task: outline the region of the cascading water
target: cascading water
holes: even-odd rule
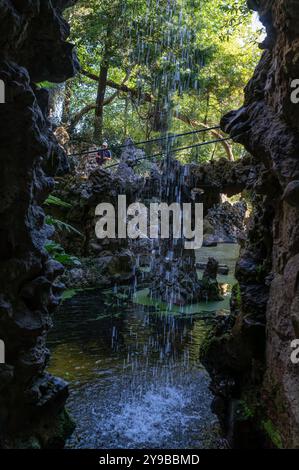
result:
[[[130,287],[81,292],[63,304],[56,316],[55,328],[50,335],[50,345],[52,352],[50,370],[69,381],[71,393],[68,406],[77,424],[77,428],[67,446],[78,448],[211,448],[221,446],[217,420],[210,410],[211,398],[208,375],[199,361],[199,349],[216,311],[224,306],[219,303],[211,308],[207,308],[208,295],[202,293],[196,270],[194,252],[184,250],[184,240],[175,240],[171,239],[151,243],[155,252],[151,261],[151,283],[138,285],[136,274]],[[137,86],[140,90],[140,97],[134,99],[142,104],[142,64],[159,70],[149,87],[157,99],[149,106],[152,119],[150,131],[160,131],[167,137],[175,105],[174,97],[185,89],[196,89],[196,71],[201,62],[192,47],[192,32],[187,28],[182,3],[172,0],[164,3],[157,0],[157,9],[161,9],[161,17],[157,16],[158,25],[153,23],[149,13],[152,0],[148,0],[146,25],[133,25],[130,31],[124,30],[124,36],[138,46],[131,49],[139,66]],[[181,204],[192,201],[192,195],[186,192],[184,167],[170,157],[174,139],[165,139],[165,162],[162,168],[154,167],[155,185],[150,185],[149,203],[153,197],[159,201]],[[122,195],[129,192],[127,186],[135,186],[134,195],[140,196],[138,189],[141,179],[134,170],[136,162],[136,149],[129,142],[115,175],[123,182]],[[159,44],[146,40],[156,29],[161,27],[165,34]],[[102,183],[105,170],[91,175],[90,180],[99,177]],[[188,312],[189,304],[204,299],[203,303],[192,305],[193,310]],[[146,286],[151,288],[143,296],[143,290]],[[136,259],[137,268],[141,259]]]
[[[61,84],[57,84],[53,85],[53,87],[49,89],[50,97],[50,117],[51,121],[55,126],[60,125],[62,117],[63,112],[63,108],[65,96],[65,91],[66,85],[67,84],[63,83]]]
[[[204,282],[199,280],[196,270],[195,262],[196,262],[194,250],[189,250],[185,249],[185,240],[184,236],[175,240],[172,233],[169,238],[160,240],[159,245],[155,253],[155,258],[152,264],[152,284],[150,289],[151,297],[161,299],[168,304],[170,308],[174,305],[182,305],[191,304],[204,298],[208,300],[220,300],[220,296],[217,289],[211,290],[209,284],[209,279],[207,275]],[[192,193],[187,187],[185,183],[186,174],[186,168],[167,154],[162,171],[160,191],[160,199],[170,205],[175,202],[182,208],[184,203],[194,203]],[[180,216],[182,220],[182,210]]]
[[[229,307],[221,302],[195,304],[191,310],[152,303],[148,296],[133,295],[130,286],[103,291],[95,290],[78,293],[74,298],[64,302],[56,315],[55,328],[51,333],[49,343],[52,353],[50,370],[69,381],[71,394],[68,403],[68,407],[77,424],[77,428],[67,447],[76,448],[207,448],[222,446],[217,421],[210,408],[212,398],[209,389],[209,379],[199,360],[199,350],[203,340],[209,329],[216,310]],[[237,255],[235,245],[230,245],[218,254],[232,269]],[[205,249],[203,261],[209,256],[209,249]],[[223,259],[229,254],[231,258]]]

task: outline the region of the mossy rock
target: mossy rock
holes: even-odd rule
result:
[[[281,435],[277,428],[274,426],[273,422],[269,419],[265,421],[262,421],[262,427],[264,431],[265,431],[267,436],[270,440],[273,445],[278,449],[282,449],[283,447],[283,443]]]

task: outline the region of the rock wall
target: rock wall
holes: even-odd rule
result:
[[[247,205],[245,201],[239,201],[232,204],[226,200],[225,202],[215,205],[209,210],[204,222],[204,230],[207,226],[207,234],[204,234],[204,243],[208,244],[209,242],[226,243],[238,243],[239,239],[243,240],[246,235],[246,227],[245,218],[247,209]]]
[[[0,5],[1,31],[0,44],[0,78],[5,84],[6,102],[0,105],[1,125],[0,131],[1,165],[0,203],[1,221],[0,249],[1,253],[0,282],[0,337],[6,344],[6,364],[0,366],[0,447],[59,447],[64,445],[65,436],[71,431],[72,425],[64,409],[64,405],[68,392],[66,383],[44,372],[50,354],[46,347],[46,334],[52,323],[51,315],[58,303],[62,286],[54,280],[63,267],[49,258],[44,248],[45,241],[51,233],[44,221],[44,213],[40,206],[54,186],[54,180],[48,175],[55,173],[63,153],[54,138],[47,118],[48,92],[35,84],[44,80],[61,82],[74,75],[78,66],[72,45],[66,42],[70,29],[61,16],[61,9],[71,2],[60,0],[1,0]]]
[[[230,161],[224,158],[199,165],[192,164],[188,166],[189,170],[185,183],[190,189],[194,188],[202,189],[204,192],[203,202],[207,211],[215,203],[220,203],[220,193],[226,194],[229,197],[236,195],[247,189],[251,188],[257,178],[257,175],[260,171],[260,163],[254,159],[250,154],[241,159],[243,160]],[[208,203],[213,199],[212,204]]]
[[[299,77],[299,2],[286,0],[248,1],[250,7],[257,9],[267,30],[267,37],[262,45],[264,52],[254,75],[245,90],[245,102],[242,108],[225,116],[222,121],[222,128],[231,135],[236,142],[242,143],[251,154],[259,168],[253,186],[255,207],[247,240],[242,249],[236,272],[239,283],[234,290],[231,316],[216,328],[216,336],[207,342],[203,356],[212,378],[212,388],[215,395],[214,408],[220,417],[227,435],[236,447],[266,446],[271,447],[299,448],[299,367],[291,362],[291,341],[299,337],[299,126],[299,105],[291,101],[291,81]]]

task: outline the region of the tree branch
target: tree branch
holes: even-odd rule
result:
[[[136,97],[147,102],[152,102],[154,98],[153,97],[152,95],[146,92],[145,93],[141,93],[139,89],[128,87],[125,83],[129,77],[125,77],[127,78],[120,84],[117,83],[111,80],[107,80],[107,86],[108,86],[121,92],[128,93],[132,94],[131,95],[131,96]],[[90,79],[95,81],[99,81],[97,75],[91,72],[81,69],[80,73]]]
[[[179,113],[175,115],[176,118],[189,125],[196,128],[199,127],[208,128],[211,127],[207,124],[200,122],[199,121],[190,119],[189,117],[183,114]],[[228,158],[230,161],[234,161],[234,157],[232,148],[228,141],[223,141],[219,143],[223,146]],[[210,130],[207,132],[210,132],[216,137],[220,139],[223,138],[223,134],[217,130],[215,128],[214,130]]]
[[[96,104],[94,103],[90,103],[82,108],[81,110],[72,117],[69,124],[68,129],[71,132],[74,128],[80,121],[83,117],[83,116],[87,114],[96,108]],[[105,99],[103,105],[106,106],[112,103],[119,95],[119,91],[118,90],[109,97]]]
[[[68,131],[71,133],[73,130],[83,117],[85,115],[96,108],[96,104],[94,103],[84,106],[78,113],[76,113],[71,119],[68,127]]]
[[[151,103],[154,101],[154,97],[148,93],[140,94],[140,91],[136,89],[128,87],[125,83],[118,84],[110,80],[107,80],[107,85],[112,88],[118,91],[113,95],[115,99],[118,92],[130,93],[132,96],[144,99],[145,102]],[[206,128],[211,127],[204,123],[191,119],[187,116],[181,113],[178,113],[173,116],[186,124],[195,128],[200,127]],[[221,144],[226,152],[227,156],[230,161],[234,161],[234,157],[232,148],[228,141],[222,141]],[[96,107],[92,105],[86,105],[75,117],[76,125],[84,115]],[[85,70],[81,70],[81,74],[93,80],[98,81],[98,77],[94,74]],[[223,134],[216,130],[209,130],[215,137],[219,138],[223,138]]]
[[[91,103],[85,106],[77,113],[73,116],[68,127],[69,131],[71,132],[78,123],[81,120],[83,116],[96,108],[96,104]],[[120,91],[119,89],[116,89],[115,93],[114,93],[109,97],[105,99],[103,105],[105,106],[112,103],[119,95]],[[84,71],[84,75],[85,75],[94,80],[98,81],[98,80],[95,74],[90,73],[86,71]],[[130,71],[128,69],[126,76],[123,81],[122,86],[127,81],[130,75]]]

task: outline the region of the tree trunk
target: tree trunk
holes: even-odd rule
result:
[[[124,136],[125,140],[127,138],[128,124],[128,119],[129,103],[129,99],[128,95],[126,95],[125,100],[125,104],[124,121]]]
[[[95,114],[94,127],[94,138],[95,142],[102,141],[103,135],[103,124],[104,108],[105,94],[107,85],[108,69],[108,65],[103,61],[100,71],[98,82],[98,89],[97,94]]]

